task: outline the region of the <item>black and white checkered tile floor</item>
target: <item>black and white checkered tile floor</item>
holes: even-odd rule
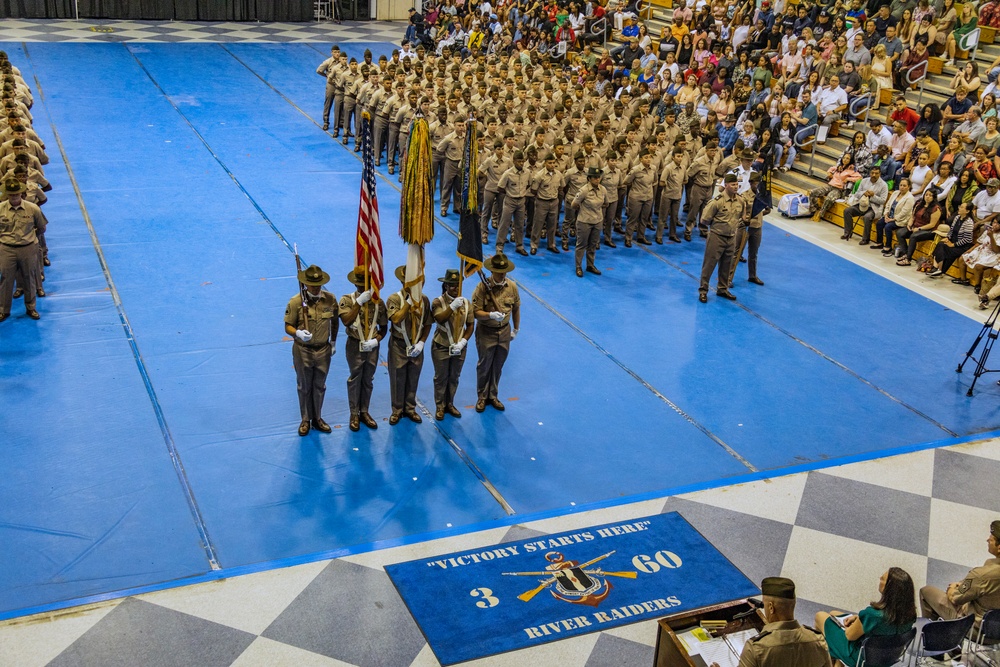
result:
[[[9,19],[0,21],[0,41],[19,42],[120,42],[124,41],[159,42],[386,42],[400,43],[407,23],[379,21],[334,23],[330,22],[278,23],[228,22],[221,23],[197,22],[102,20],[80,20]]]
[[[876,594],[879,575],[891,565],[907,569],[918,586],[953,582],[989,557],[985,547],[989,522],[1000,516],[1000,501],[994,481],[1000,476],[1000,440],[990,440],[841,466],[503,528],[108,602],[50,617],[21,619],[0,625],[0,664],[21,667],[92,665],[111,667],[132,665],[313,666],[431,667],[438,664],[383,569],[386,564],[666,511],[679,511],[754,581],[779,573],[795,579],[800,597],[796,616],[809,623],[817,609],[862,609]],[[646,622],[468,663],[483,666],[630,667],[652,665],[655,637],[654,623]]]

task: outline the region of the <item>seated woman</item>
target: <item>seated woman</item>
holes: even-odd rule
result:
[[[984,274],[988,272],[994,273],[996,266],[1000,265],[1000,222],[994,221],[982,231],[975,245],[958,259],[956,264],[960,272],[959,277],[952,280],[953,283],[974,287],[977,294],[981,293],[980,287],[984,280]],[[972,275],[970,280],[969,273],[971,269]]]
[[[939,203],[943,206],[945,206],[957,180],[953,172],[953,165],[949,162],[943,162],[940,166],[936,175],[926,184],[925,191],[933,190]]]
[[[844,196],[846,192],[850,189],[854,182],[861,179],[862,175],[855,170],[853,154],[845,153],[836,165],[827,170],[828,178],[828,184],[809,191],[810,210],[814,211],[813,220],[819,221],[836,200]]]
[[[933,178],[933,170],[929,163],[929,153],[925,151],[918,152],[916,164],[911,171],[909,175],[911,186],[911,191],[915,197],[920,197]]]
[[[898,189],[891,194],[883,209],[883,216],[876,224],[876,243],[868,247],[872,249],[882,249],[884,254],[891,254],[892,239],[896,229],[905,227],[910,220],[915,202],[913,196],[910,192],[910,180],[904,177],[899,180]],[[888,246],[889,252],[884,252]]]
[[[848,617],[842,628],[833,617],[843,615],[839,612],[817,612],[815,619],[816,627],[822,629],[832,658],[839,660],[849,667],[856,667],[860,656],[862,641],[869,636],[888,636],[904,634],[912,628],[916,619],[915,592],[913,582],[909,574],[900,568],[892,567],[880,577],[879,588],[880,598],[854,616]]]
[[[989,0],[980,6],[978,16],[978,25],[995,28],[1000,28],[1000,5],[994,0]]]
[[[976,62],[969,60],[964,67],[955,74],[951,82],[951,88],[956,91],[960,86],[964,86],[968,93],[969,98],[976,102],[979,98],[979,89],[981,85],[981,81],[978,72],[978,66]]]
[[[896,231],[896,240],[901,252],[905,246],[905,255],[897,260],[897,266],[910,266],[918,243],[935,238],[934,232],[943,217],[943,208],[937,200],[935,191],[925,190],[914,208],[913,216],[907,226]]]
[[[796,153],[796,149],[794,145],[794,135],[797,130],[796,126],[792,121],[790,113],[786,112],[782,114],[779,124],[774,129],[774,164],[776,168],[783,172],[787,171],[792,167]]]
[[[938,278],[945,274],[959,257],[973,246],[973,233],[975,223],[972,216],[972,205],[968,202],[964,202],[959,205],[958,212],[952,218],[949,229],[946,235],[939,231],[934,232],[941,237],[933,252],[934,270],[927,275],[932,278]]]
[[[948,61],[944,64],[949,67],[954,66],[954,60],[959,41],[966,35],[976,28],[978,23],[978,18],[975,12],[975,8],[973,2],[966,2],[962,4],[962,9],[957,19],[953,30],[947,39],[946,46]]]
[[[957,178],[964,169],[967,159],[962,148],[961,140],[956,137],[952,136],[938,157],[934,164],[935,171],[939,171],[942,164],[950,162],[953,166],[953,172]],[[972,181],[979,187],[971,173],[969,175]]]
[[[966,164],[965,169],[971,171],[973,176],[980,185],[984,186],[986,182],[993,178],[997,178],[997,169],[993,162],[988,156],[988,150],[985,146],[979,145],[975,149],[973,155],[973,160]]]
[[[856,171],[862,174],[866,174],[874,159],[870,149],[867,144],[865,135],[861,130],[854,133],[851,144],[845,150],[844,155],[851,154]]]

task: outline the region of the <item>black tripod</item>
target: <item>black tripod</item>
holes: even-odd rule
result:
[[[1000,310],[1000,300],[991,312],[977,337],[964,358],[955,371],[961,373],[965,364],[972,358],[976,363],[973,382],[967,392],[967,396],[972,396],[977,381],[983,374],[994,372],[1000,372],[1000,370],[986,368],[986,363],[994,343],[1000,335],[994,327]],[[978,358],[973,356],[985,336],[986,339]]]

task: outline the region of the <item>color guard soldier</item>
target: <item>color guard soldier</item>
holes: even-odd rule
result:
[[[723,192],[710,201],[704,210],[702,219],[709,225],[709,233],[706,245],[699,289],[699,302],[706,303],[710,279],[718,265],[717,294],[722,297],[731,300],[737,299],[728,289],[728,282],[731,275],[735,249],[735,236],[739,226],[748,222],[746,202],[737,192],[739,185],[737,176],[733,173],[727,173],[724,177],[724,187]]]
[[[291,298],[286,308],[284,320],[286,333],[293,337],[293,363],[296,372],[301,421],[298,431],[300,436],[308,435],[311,426],[324,433],[329,433],[332,428],[321,418],[331,355],[335,353],[336,339],[339,327],[337,316],[338,307],[334,296],[321,288],[329,281],[329,275],[315,264],[298,273],[298,281],[305,286],[305,293],[299,293]]]
[[[475,407],[478,412],[483,412],[488,404],[500,411],[506,409],[498,397],[498,385],[509,350],[510,342],[516,338],[520,323],[520,302],[518,289],[512,281],[507,279],[507,274],[516,267],[503,253],[498,253],[484,262],[484,268],[491,273],[490,279],[476,286],[472,296],[474,313],[478,324],[475,329],[478,356],[477,371],[477,389],[478,399]]]
[[[472,304],[459,294],[459,271],[454,269],[448,269],[443,277],[438,279],[442,282],[442,295],[433,300],[431,307],[437,326],[432,343],[431,355],[434,366],[434,390],[436,410],[435,417],[438,421],[443,420],[445,413],[460,418],[462,413],[454,406],[454,399],[465,360],[467,343],[473,334],[475,320]]]
[[[573,209],[577,211],[577,233],[575,259],[577,277],[583,277],[582,263],[585,253],[587,261],[587,271],[596,275],[602,274],[595,264],[596,252],[600,242],[601,227],[605,217],[605,210],[612,202],[609,192],[601,183],[603,171],[597,167],[589,167],[587,171],[587,183],[575,196],[570,204]]]
[[[740,656],[739,667],[831,667],[831,659],[828,648],[822,633],[809,627],[805,627],[795,620],[794,612],[796,599],[794,582],[784,577],[768,577],[763,580],[761,585],[766,623],[759,634],[747,641]],[[713,667],[718,667],[717,663],[713,663]]]
[[[423,420],[416,412],[416,392],[424,357],[424,346],[430,332],[433,319],[429,300],[423,294],[419,304],[413,304],[407,289],[403,288],[386,299],[387,316],[392,323],[388,357],[392,411],[389,420],[390,425],[395,425],[403,415],[417,424]],[[398,266],[395,272],[396,278],[405,284],[405,266]]]
[[[369,415],[369,408],[374,376],[378,366],[380,342],[388,332],[388,322],[385,303],[373,295],[372,289],[365,289],[365,267],[358,266],[348,275],[348,279],[356,288],[354,292],[343,296],[339,303],[339,314],[348,336],[345,351],[349,372],[347,387],[350,410],[349,428],[358,432],[361,422],[371,429],[377,429],[377,422]]]

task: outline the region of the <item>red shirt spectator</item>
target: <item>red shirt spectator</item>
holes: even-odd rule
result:
[[[904,107],[902,110],[896,109],[891,113],[890,118],[893,121],[900,120],[905,123],[907,132],[911,132],[921,118],[918,112],[908,107]]]

